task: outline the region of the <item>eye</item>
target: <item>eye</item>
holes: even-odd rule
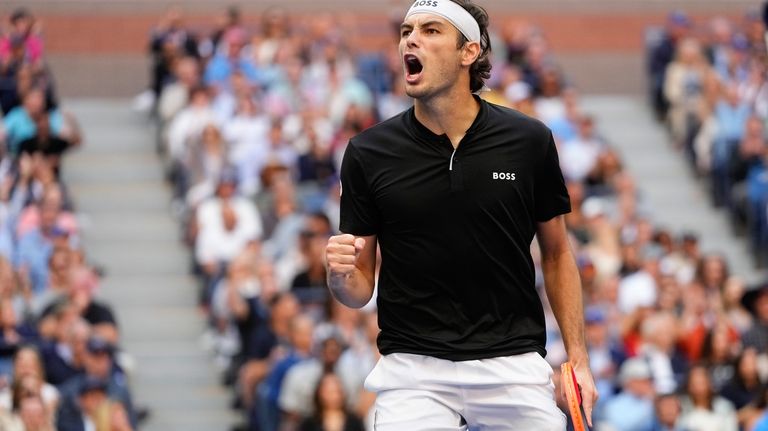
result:
[[[401,38],[402,37],[404,38],[409,36],[411,32],[410,30],[402,30],[401,34]]]
[[[439,32],[438,30],[433,28],[430,28],[425,30],[425,33],[430,34],[438,34]]]

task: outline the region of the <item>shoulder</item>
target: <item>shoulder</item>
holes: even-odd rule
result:
[[[4,118],[4,122],[14,121],[18,121],[26,116],[26,112],[22,106],[17,106],[12,109],[8,112]]]
[[[484,101],[486,105],[488,114],[487,123],[490,128],[512,129],[516,131],[524,133],[532,138],[545,140],[549,140],[551,135],[550,129],[541,121],[516,110]]]
[[[350,140],[350,145],[360,150],[372,149],[381,145],[382,140],[390,140],[394,137],[400,136],[408,133],[407,118],[410,114],[410,110],[406,110],[361,132]]]

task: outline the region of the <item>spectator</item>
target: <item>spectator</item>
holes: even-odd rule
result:
[[[104,396],[121,404],[128,415],[132,429],[135,425],[136,418],[133,412],[131,397],[126,385],[125,377],[120,370],[115,367],[113,360],[114,348],[107,342],[101,338],[93,337],[87,341],[87,346],[84,358],[84,372],[69,379],[61,386],[62,401],[57,418],[57,426],[60,431],[78,431],[84,428],[83,422],[95,420],[96,409],[104,401],[91,399],[90,395],[97,395],[89,392],[99,391]],[[82,417],[83,412],[87,418]]]
[[[630,358],[622,364],[619,375],[622,391],[605,404],[602,421],[598,421],[599,427],[612,427],[617,430],[628,431],[641,431],[650,429],[653,419],[653,401],[655,394],[653,387],[651,371],[644,359],[636,358]]]
[[[706,93],[713,78],[713,72],[703,56],[701,45],[694,38],[686,38],[677,46],[675,62],[670,63],[665,74],[664,89],[664,94],[669,103],[669,109],[668,118],[675,143],[681,148],[688,148],[689,143],[693,138],[694,132],[702,123],[702,109],[707,99],[710,95]]]
[[[77,316],[75,307],[70,304],[64,304],[57,308],[51,321],[55,338],[48,343],[44,344],[41,352],[45,369],[45,374],[48,381],[58,387],[73,377],[82,373],[85,360],[87,342],[91,332],[89,324]],[[45,333],[45,329],[41,328],[41,333]]]
[[[324,303],[327,297],[326,274],[324,262],[324,257],[325,245],[331,232],[327,217],[321,214],[312,216],[316,218],[323,218],[328,225],[328,229],[313,230],[311,226],[300,233],[299,242],[299,247],[304,257],[305,266],[305,270],[297,274],[294,278],[291,285],[291,290],[306,304],[311,304]]]
[[[237,180],[236,173],[231,169],[227,168],[219,175],[216,196],[207,199],[197,208],[195,217],[198,235],[196,239],[195,250],[196,261],[207,278],[203,301],[207,304],[210,299],[210,290],[226,269],[226,265],[240,253],[249,243],[260,240],[262,232],[261,220],[258,216],[258,211],[253,202],[236,195],[236,188]]]
[[[192,57],[183,57],[175,62],[173,74],[175,81],[164,86],[159,94],[158,111],[158,115],[163,127],[167,126],[172,119],[188,104],[192,90],[200,86],[200,75],[199,66],[196,58]]]
[[[726,87],[724,96],[715,107],[715,119],[717,126],[717,132],[712,145],[712,161],[711,170],[714,182],[713,184],[714,200],[716,204],[729,204],[731,182],[730,177],[731,162],[734,153],[738,147],[744,133],[747,120],[750,114],[750,106],[740,98],[736,84],[731,84]]]
[[[744,409],[748,410],[742,415],[743,419],[744,428],[754,431],[764,431],[768,429],[768,395],[766,395],[766,388],[763,387],[755,403],[754,408]]]
[[[659,120],[666,117],[669,102],[665,96],[664,87],[666,80],[666,75],[668,66],[674,59],[675,54],[680,41],[689,35],[691,31],[692,25],[687,15],[680,11],[675,11],[669,14],[666,24],[666,28],[659,42],[651,48],[650,57],[648,64],[651,81],[651,94],[652,104]]]
[[[571,181],[583,182],[591,172],[596,168],[600,154],[603,150],[604,144],[595,134],[593,118],[587,116],[583,116],[578,121],[578,132],[576,138],[563,143],[560,149],[560,161],[564,176]]]
[[[617,374],[617,364],[622,363],[625,358],[620,345],[610,336],[605,314],[601,308],[595,306],[585,309],[585,333],[590,361],[590,367],[596,380],[596,387],[601,396],[598,402],[597,411],[613,397],[614,384]]]
[[[190,143],[189,151],[183,161],[183,184],[179,184],[184,190],[179,194],[184,194],[186,202],[192,207],[196,207],[200,202],[213,195],[218,181],[228,162],[228,150],[225,142],[222,137],[220,129],[214,124],[209,124],[203,128],[200,137],[193,139]]]
[[[742,337],[745,349],[751,347],[762,353],[768,352],[768,286],[760,286],[759,288],[746,292],[742,300],[746,307],[753,313],[754,317],[752,324]]]
[[[761,395],[764,382],[758,371],[758,352],[753,348],[744,348],[736,360],[732,377],[723,387],[720,392],[722,396],[733,404],[736,409],[740,411],[753,402]]]
[[[253,396],[258,385],[269,373],[271,363],[270,358],[275,347],[284,345],[289,336],[290,321],[299,313],[299,306],[297,300],[292,295],[285,293],[276,294],[269,301],[269,308],[265,309],[259,298],[253,298],[245,299],[231,290],[228,298],[230,306],[235,316],[242,341],[242,348],[238,380],[240,384],[240,395],[243,405],[250,410],[253,404]]]
[[[686,428],[679,424],[679,420],[681,412],[681,406],[678,397],[674,394],[661,394],[656,397],[654,404],[654,410],[655,414],[654,421],[651,431],[685,431]]]
[[[314,323],[307,315],[297,315],[290,321],[289,343],[286,354],[275,362],[258,391],[260,400],[256,407],[256,421],[261,424],[260,429],[266,431],[270,430],[275,431],[279,429],[281,421],[281,412],[278,402],[280,398],[282,385],[286,376],[294,367],[308,359],[311,354],[314,327]]]
[[[347,431],[362,431],[365,429],[361,420],[357,416],[345,409],[346,403],[346,397],[340,379],[335,375],[330,372],[322,376],[316,388],[314,400],[315,408],[315,415],[307,418],[300,424],[298,429],[301,431],[325,431],[337,429],[341,429]]]
[[[10,17],[11,31],[9,35],[0,39],[0,61],[7,59],[13,47],[12,39],[19,38],[24,49],[24,56],[30,63],[37,63],[41,61],[43,56],[43,42],[38,33],[40,29],[34,17],[30,11],[24,8],[19,8],[12,12]]]
[[[59,208],[50,203],[40,207],[40,227],[29,231],[19,241],[15,265],[29,281],[34,292],[41,293],[46,287],[48,283],[48,261],[54,248],[59,247],[69,247],[70,233],[55,224],[60,212]]]
[[[250,97],[241,97],[238,101],[238,107],[233,118],[226,123],[223,129],[223,135],[230,144],[229,159],[237,168],[240,181],[240,191],[246,196],[253,197],[261,188],[259,177],[262,167],[267,160],[269,151],[268,138],[271,122],[267,116],[259,112],[254,100]]]
[[[36,135],[28,139],[24,140],[19,144],[20,152],[25,154],[29,154],[33,156],[38,153],[47,158],[49,163],[55,171],[58,179],[60,164],[60,159],[62,155],[72,144],[56,135],[51,135],[49,117],[49,113],[43,113],[35,119]]]
[[[60,399],[59,391],[52,385],[45,380],[45,376],[40,355],[34,347],[29,346],[25,346],[18,349],[14,358],[13,369],[13,382],[21,381],[27,378],[31,378],[30,382],[40,385],[39,392],[47,418],[52,423],[54,414],[58,406]],[[0,411],[5,410],[10,412],[13,408],[13,394],[10,387],[0,390]]]
[[[190,142],[200,135],[204,127],[210,124],[218,125],[219,121],[211,105],[211,99],[209,91],[206,87],[199,86],[191,89],[190,92],[188,105],[179,112],[168,125],[167,134],[167,150],[172,163],[179,163],[188,154]]]
[[[5,415],[0,412],[0,425],[4,431],[54,431],[55,429],[50,420],[49,412],[47,412],[40,396],[31,388],[21,388],[19,393],[13,413],[9,415]]]
[[[674,392],[682,382],[688,364],[676,348],[677,335],[676,320],[673,315],[666,313],[659,313],[651,315],[643,321],[641,330],[643,339],[643,343],[640,349],[642,358],[647,361],[650,367],[656,393],[669,393]]]
[[[713,387],[706,366],[696,365],[690,369],[685,387],[685,394],[681,400],[682,412],[679,423],[686,428],[704,431],[738,431],[738,424],[736,414],[733,406],[730,402],[716,394]]]
[[[745,288],[744,281],[739,277],[735,276],[731,276],[725,282],[722,293],[723,310],[729,322],[730,326],[734,328],[740,335],[746,332],[751,325],[753,317],[740,301],[745,292]]]
[[[23,141],[34,137],[37,133],[37,128],[35,122],[37,118],[44,114],[47,110],[44,91],[37,89],[32,89],[24,95],[22,105],[14,108],[7,113],[3,120],[5,128],[6,138],[6,144],[10,153],[15,156],[19,153]],[[65,136],[66,133],[64,117],[58,109],[48,112],[49,133],[60,136]]]
[[[7,297],[0,299],[0,376],[10,377],[13,369],[13,358],[20,347],[37,341],[37,333],[34,328],[24,324],[18,319],[11,299]]]
[[[182,11],[175,6],[167,9],[159,24],[152,32],[150,39],[150,49],[153,59],[153,68],[151,88],[155,99],[159,99],[163,86],[170,82],[170,77],[174,62],[180,57],[189,56],[197,58],[199,55],[197,43],[194,36],[185,28]]]
[[[708,332],[703,341],[701,353],[701,361],[707,368],[710,374],[710,379],[714,392],[719,393],[724,386],[732,379],[735,374],[735,369],[734,364],[739,350],[741,346],[737,335],[724,319],[716,322]]]
[[[244,30],[236,28],[228,31],[223,37],[223,45],[220,52],[216,53],[207,65],[204,75],[204,82],[220,91],[227,90],[227,84],[230,80],[230,78],[236,71],[243,74],[247,81],[251,85],[263,85],[267,84],[264,76],[261,70],[257,68],[253,62],[242,52],[247,43],[247,36]]]

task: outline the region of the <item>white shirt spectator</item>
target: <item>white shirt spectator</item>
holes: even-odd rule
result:
[[[195,252],[197,261],[202,264],[209,263],[226,262],[230,261],[238,255],[250,241],[259,240],[262,234],[262,225],[255,204],[249,200],[241,197],[233,197],[230,201],[230,205],[236,216],[236,225],[230,230],[226,229],[222,213],[224,203],[218,198],[213,198],[201,204],[197,211],[197,218],[199,229]]]
[[[224,126],[223,135],[226,141],[230,143],[229,159],[237,168],[239,180],[239,189],[245,196],[252,196],[260,189],[259,178],[260,172],[269,157],[269,151],[268,134],[270,125],[268,117],[261,115],[257,116],[237,115]]]
[[[560,149],[560,162],[563,173],[566,179],[579,182],[583,181],[596,165],[599,156],[602,150],[602,143],[596,139],[585,139],[578,137],[564,143]]]
[[[214,124],[218,126],[220,123],[214,111],[209,107],[204,108],[198,107],[188,107],[179,112],[169,125],[167,134],[168,150],[169,154],[173,160],[181,160],[186,153],[188,140],[201,134],[203,129],[210,124]]]
[[[644,271],[638,271],[626,277],[620,282],[618,294],[618,305],[622,313],[630,314],[639,307],[651,307],[656,303],[657,295],[657,287],[654,278],[648,273]]]

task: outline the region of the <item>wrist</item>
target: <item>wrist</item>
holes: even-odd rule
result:
[[[574,368],[585,367],[589,367],[589,360],[587,352],[584,350],[579,350],[581,351],[568,352],[568,360]]]

